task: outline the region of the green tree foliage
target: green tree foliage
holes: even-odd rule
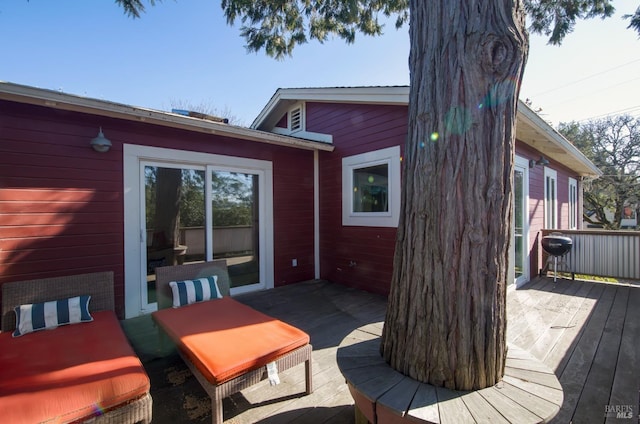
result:
[[[295,46],[315,39],[321,42],[326,41],[330,35],[335,35],[350,43],[354,42],[357,33],[374,36],[382,33],[383,26],[379,20],[379,15],[396,16],[396,27],[400,27],[408,20],[408,0],[362,0],[354,1],[332,0],[268,1],[222,0],[221,4],[228,22],[232,26],[238,18],[242,23],[240,30],[247,43],[247,50],[252,51],[264,50],[268,55],[278,58],[291,54]]]
[[[619,229],[626,207],[636,210],[640,201],[640,119],[626,115],[596,120],[583,124],[575,122],[560,124],[559,131],[570,140],[605,174],[597,179],[585,182],[584,187],[584,216],[585,220],[594,224],[601,224],[608,229]],[[612,219],[607,212],[613,212]]]
[[[222,7],[229,24],[233,24],[239,19],[242,24],[240,30],[247,43],[246,47],[250,51],[264,50],[268,55],[278,58],[291,54],[295,45],[302,44],[314,39],[322,42],[327,40],[330,35],[335,35],[350,43],[355,40],[356,33],[367,35],[380,35],[383,27],[379,20],[380,16],[396,17],[396,29],[408,21],[409,4],[407,0],[357,0],[352,1],[332,0],[302,0],[280,1],[222,0]],[[548,36],[550,44],[560,44],[564,37],[572,31],[577,20],[598,17],[610,17],[614,12],[613,2],[608,0],[575,0],[571,1],[551,0],[523,0],[531,24],[530,31]],[[625,16],[632,20],[629,26],[640,33],[640,7],[635,14]]]
[[[630,19],[630,23],[628,27],[628,28],[633,29],[640,33],[640,6],[639,6],[633,15],[629,14],[624,16],[625,19]]]
[[[116,4],[120,6],[129,17],[135,18],[139,18],[141,14],[145,12],[145,6],[143,0],[115,0]],[[155,0],[148,0],[148,2],[152,7],[156,4]]]
[[[249,175],[227,172],[214,172],[212,176],[212,206],[213,225],[218,227],[252,225],[253,217],[253,177]],[[181,172],[180,197],[177,201],[179,205],[179,227],[205,227],[205,171],[184,169]],[[157,199],[158,167],[146,166],[145,171],[145,179],[146,221],[147,228],[153,228],[155,221]]]
[[[214,172],[212,178],[213,214],[213,226],[229,226],[252,225],[253,219],[253,204],[254,198],[253,193],[254,179],[252,175],[229,172]]]
[[[367,35],[381,35],[383,27],[379,20],[379,15],[396,17],[396,27],[399,28],[408,21],[409,5],[407,0],[220,0],[228,23],[232,25],[239,19],[242,23],[241,34],[247,41],[247,48],[251,51],[264,50],[268,55],[278,58],[291,54],[295,46],[314,39],[322,42],[327,40],[330,35],[335,35],[351,43],[358,32]],[[531,32],[547,35],[551,44],[560,44],[566,35],[572,32],[577,20],[599,17],[603,18],[611,16],[615,10],[612,0],[524,0],[525,9],[529,17]],[[143,0],[114,0],[129,17],[138,18],[146,10]],[[628,27],[640,33],[640,5],[634,13],[623,16],[630,21]],[[149,5],[155,6],[156,0],[148,0]]]
[[[204,185],[205,179],[205,175],[204,171],[186,170],[182,170],[180,209],[180,227],[203,227],[205,224],[205,189]]]
[[[615,10],[611,2],[606,0],[572,0],[574,1],[525,0],[525,9],[531,22],[531,31],[549,36],[549,44],[560,44],[566,35],[573,31],[575,24],[578,19],[582,19],[598,17],[608,17],[612,15]]]

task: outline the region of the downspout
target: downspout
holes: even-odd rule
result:
[[[319,221],[320,223],[319,214],[319,151],[314,149],[314,249],[315,279],[320,279],[320,228]]]

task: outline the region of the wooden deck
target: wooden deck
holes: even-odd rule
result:
[[[640,286],[635,286],[561,280],[554,284],[552,279],[544,278],[508,293],[508,341],[528,351],[554,370],[564,388],[564,404],[552,423],[637,423],[640,376]],[[314,394],[301,396],[304,389],[304,366],[296,367],[280,374],[281,384],[272,388],[265,381],[225,400],[224,418],[230,423],[354,423],[353,401],[336,363],[336,351],[344,337],[359,326],[384,320],[386,300],[376,295],[321,281],[301,283],[264,292],[238,296],[239,300],[257,309],[295,325],[309,333],[314,349],[313,358]],[[166,395],[159,393],[154,398],[154,423],[189,422],[188,418],[166,412],[168,402],[186,406],[188,399],[165,399]],[[138,333],[131,338],[137,351],[143,352],[153,338],[134,341],[142,332],[131,327],[128,331]],[[616,418],[616,412],[625,411],[633,407],[634,419]],[[193,421],[210,422],[205,412]],[[152,355],[142,355],[145,365],[151,363]],[[152,377],[152,397],[155,390]]]
[[[539,280],[508,294],[508,340],[533,354],[556,372],[564,391],[564,400],[562,408],[552,423],[638,423],[638,405],[640,385],[640,286],[561,280],[554,284],[552,278]],[[634,418],[616,418],[617,412],[628,413],[631,408]]]

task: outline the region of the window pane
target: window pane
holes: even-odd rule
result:
[[[374,166],[364,168],[354,169],[353,174],[353,212],[389,212],[388,197],[388,163]]]
[[[167,266],[204,261],[205,256],[204,231],[205,202],[204,181],[204,171],[199,170],[145,166],[145,205],[147,241],[147,302],[152,303],[156,302],[155,283],[155,268],[159,266]]]
[[[570,179],[569,188],[569,229],[577,229],[577,187],[575,181]]]
[[[213,171],[212,176],[212,227],[213,259],[226,259],[232,288],[260,283],[259,220],[259,175],[222,171]]]

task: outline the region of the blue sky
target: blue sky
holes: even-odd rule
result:
[[[138,106],[167,110],[176,102],[211,105],[221,111],[226,110],[248,126],[279,87],[387,85],[407,85],[409,81],[407,61],[409,46],[407,26],[399,31],[389,24],[384,36],[375,38],[359,36],[351,46],[338,39],[322,44],[314,42],[296,48],[293,57],[278,62],[262,53],[247,53],[239,33],[239,23],[232,27],[226,24],[218,0],[166,0],[148,9],[141,19],[127,18],[113,0],[78,1],[74,0],[4,0],[0,6],[0,80],[44,88]],[[542,108],[541,115],[551,123],[600,117],[609,113],[623,111],[640,117],[640,40],[635,32],[628,30],[619,15],[633,12],[638,5],[637,0],[614,1],[619,13],[605,21],[582,21],[560,47],[548,46],[541,36],[532,36],[530,54],[521,91],[521,98],[531,98],[534,108]]]

